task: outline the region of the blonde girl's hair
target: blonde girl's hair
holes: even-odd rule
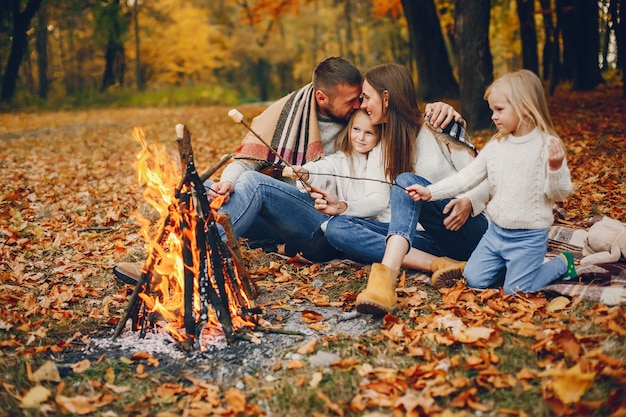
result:
[[[364,78],[377,92],[380,96],[383,107],[382,111],[388,114],[387,122],[381,125],[381,143],[385,174],[390,181],[394,181],[399,174],[405,172],[413,172],[416,149],[416,140],[421,124],[421,114],[418,107],[415,87],[410,73],[405,66],[393,63],[375,65],[364,74]],[[388,108],[384,109],[385,92],[387,96]]]
[[[337,149],[345,153],[350,156],[353,156],[354,150],[351,140],[351,132],[356,118],[359,114],[369,118],[369,117],[366,111],[362,109],[357,109],[353,114],[350,119],[347,127],[346,134],[341,136],[337,143]],[[374,125],[374,129],[380,140],[380,126]]]
[[[351,133],[354,123],[356,119],[357,115],[363,115],[369,119],[369,116],[366,111],[362,109],[357,109],[353,114],[350,119],[346,130],[346,134],[342,135],[337,142],[337,150],[343,152],[349,156],[350,171],[353,175],[355,171],[353,155],[354,155],[354,148],[352,144],[351,137]],[[374,130],[378,136],[378,140],[380,141],[380,127],[377,125],[373,125]]]
[[[549,113],[543,84],[538,76],[533,72],[526,69],[522,69],[517,71],[506,73],[494,81],[486,90],[483,98],[487,101],[492,91],[497,91],[502,94],[511,105],[519,120],[520,125],[526,121],[530,120],[538,129],[560,139],[557,133]],[[502,133],[498,132],[492,137],[497,140],[503,137]]]

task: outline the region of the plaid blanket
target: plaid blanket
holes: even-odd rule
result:
[[[309,83],[300,89],[284,97],[271,105],[252,121],[252,130],[265,140],[283,158],[292,164],[299,165],[319,159],[324,156],[323,145],[319,129],[313,86]],[[248,132],[234,156],[235,159],[249,159],[279,164],[281,162],[253,133]]]
[[[614,305],[626,302],[626,262],[618,262],[592,265],[583,265],[577,264],[578,279],[571,281],[562,280],[556,281],[545,288],[545,292],[552,292],[572,297],[574,296],[601,302],[607,305]],[[586,235],[587,230],[558,225],[553,225],[549,233],[548,257],[556,256],[564,250],[571,252],[578,263],[582,257],[583,240]]]

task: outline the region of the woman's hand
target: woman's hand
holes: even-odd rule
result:
[[[444,219],[443,223],[447,230],[454,231],[458,231],[465,223],[469,217],[472,211],[472,204],[470,198],[457,198],[452,200],[444,207],[443,214],[451,213]]]
[[[440,127],[445,128],[452,120],[461,121],[462,119],[461,114],[454,109],[451,105],[443,102],[435,102],[426,104],[424,116],[434,128]]]
[[[417,184],[413,184],[405,188],[405,191],[409,197],[415,201],[426,200],[430,200],[431,194],[429,189],[421,185]]]
[[[333,194],[315,187],[310,187],[312,188],[308,189],[310,196],[314,199],[315,203],[314,207],[319,211],[325,214],[332,216],[340,215],[346,211],[348,206],[346,202],[340,200]]]

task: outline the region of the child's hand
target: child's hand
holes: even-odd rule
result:
[[[405,189],[410,198],[415,201],[426,200],[430,200],[431,194],[428,188],[418,184],[414,184],[409,186]]]
[[[563,161],[565,158],[565,151],[561,143],[558,139],[554,137],[550,137],[548,146],[549,152],[549,164],[550,170],[555,171],[561,168]]]

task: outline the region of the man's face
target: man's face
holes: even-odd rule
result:
[[[352,85],[340,84],[330,96],[319,90],[316,92],[316,96],[319,112],[324,116],[332,120],[340,123],[347,124],[350,118],[355,111],[360,108],[360,101],[361,85]]]

